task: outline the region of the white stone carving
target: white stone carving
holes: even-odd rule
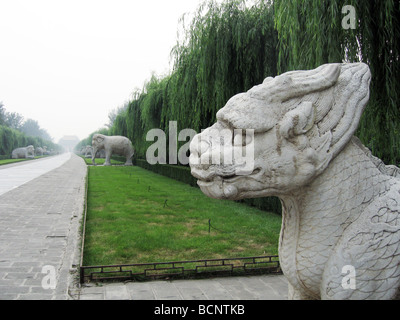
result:
[[[126,161],[125,165],[132,165],[132,158],[134,154],[134,150],[131,141],[127,137],[119,136],[107,136],[100,134],[94,134],[92,140],[92,161],[95,166],[95,156],[98,151],[105,150],[105,165],[107,166],[111,165],[111,158],[112,154],[114,154],[126,157]]]
[[[12,159],[27,158],[34,158],[35,155],[34,154],[35,151],[34,146],[30,145],[26,147],[17,148],[12,151]]]
[[[268,78],[260,85],[254,87],[247,92],[233,96],[217,114],[217,123],[193,138],[191,145],[190,165],[201,189],[206,195],[216,198],[237,199],[272,196],[277,196],[281,199],[283,210],[279,249],[281,267],[289,283],[289,297],[293,299],[394,299],[400,296],[400,169],[394,166],[386,166],[369,152],[354,135],[364,108],[369,98],[370,71],[366,63],[350,64],[327,64],[313,70],[289,72],[273,78]],[[232,150],[253,144],[254,150],[254,171],[246,175],[234,174],[244,163],[235,160],[230,164],[212,163],[213,153],[222,151],[216,144]],[[222,138],[214,133],[228,129],[255,129],[253,139],[243,139],[241,144],[235,143],[236,136],[230,139]]]
[[[83,146],[81,150],[81,154],[86,158],[92,158],[93,154],[92,156],[93,151],[93,147],[89,145],[88,145],[84,147]]]

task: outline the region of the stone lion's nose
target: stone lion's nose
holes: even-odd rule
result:
[[[200,167],[205,170],[209,168],[210,164],[208,160],[210,156],[208,153],[209,153],[210,147],[211,146],[210,142],[206,141],[202,135],[203,134],[196,134],[198,135],[194,136],[191,142],[190,147],[190,152],[189,163],[191,166],[195,166]]]

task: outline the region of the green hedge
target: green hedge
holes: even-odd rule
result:
[[[276,197],[265,197],[261,198],[254,198],[241,200],[238,202],[241,202],[257,208],[264,211],[275,212],[273,213],[281,214],[282,212],[282,208],[281,201]]]
[[[160,164],[150,165],[146,160],[140,159],[136,159],[135,164],[143,168],[154,172],[171,178],[178,181],[188,184],[192,186],[197,186],[197,180],[191,175],[189,167],[180,166],[176,165]]]
[[[60,146],[57,145],[50,141],[45,140],[39,137],[34,137],[28,136],[21,132],[17,130],[10,128],[6,126],[0,126],[0,155],[1,159],[7,159],[11,158],[12,151],[17,148],[21,147],[25,147],[32,144],[35,148],[40,147],[47,146],[48,150],[52,149],[56,151],[60,150]]]
[[[153,165],[149,164],[146,160],[140,159],[134,160],[134,164],[147,170],[149,170],[161,175],[166,176],[178,181],[188,184],[193,187],[197,187],[197,179],[192,176],[189,167],[182,166],[178,165],[158,164]],[[256,207],[259,209],[276,213],[281,214],[281,203],[279,199],[275,197],[266,197],[264,198],[259,198],[239,200],[238,202],[244,203],[248,205]]]

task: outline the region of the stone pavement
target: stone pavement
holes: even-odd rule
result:
[[[150,281],[152,282],[136,282],[118,283],[103,285],[97,285],[93,284],[83,286],[80,291],[80,300],[287,300],[288,286],[286,278],[282,275],[259,275],[255,276],[226,277],[196,280]]]
[[[85,284],[81,287],[78,286],[78,268],[80,264],[80,229],[84,208],[85,182],[87,168],[83,160],[75,155],[65,154],[60,156],[10,165],[0,167],[0,183],[3,187],[0,191],[0,300],[141,300],[278,300],[287,299],[287,282],[283,275],[270,275],[239,277],[227,277],[210,279],[115,283],[111,284]]]
[[[65,154],[43,160],[34,160],[11,166],[5,166],[0,169],[0,184],[5,180],[10,189],[0,196],[0,300],[23,299],[50,299],[65,300],[70,298],[69,291],[71,279],[74,275],[69,272],[79,265],[77,248],[79,247],[79,226],[83,212],[85,188],[86,166],[83,160],[75,155]]]
[[[66,153],[56,157],[44,158],[35,160],[31,160],[24,162],[18,162],[6,165],[0,166],[0,195],[1,195],[38,177],[50,171],[59,167],[67,161],[71,157],[71,153]]]

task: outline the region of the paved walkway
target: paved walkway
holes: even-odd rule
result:
[[[59,156],[47,158],[43,158],[35,160],[31,160],[24,162],[18,162],[6,165],[0,166],[0,195],[1,195],[30,181],[46,173],[59,167],[72,157],[70,153],[66,153]]]
[[[80,300],[236,300],[274,300],[287,299],[287,283],[285,277],[278,275],[271,275],[191,280],[116,283],[112,284],[88,284],[78,287],[78,268],[80,264],[80,228],[84,206],[85,180],[87,168],[83,160],[75,155],[65,154],[60,156],[10,165],[0,166],[0,300],[47,299],[65,300],[69,299]]]
[[[51,299],[64,300],[70,298],[69,287],[74,274],[69,272],[79,265],[77,251],[79,244],[79,225],[83,211],[85,188],[86,166],[83,160],[75,155],[64,154],[43,160],[33,160],[12,166],[2,167],[0,171],[0,185],[8,185],[8,190],[0,196],[0,299]]]
[[[85,286],[80,290],[80,300],[287,300],[288,287],[286,279],[283,275],[264,275],[260,276],[255,276],[225,277],[208,279],[194,280],[157,281],[145,282],[133,282],[109,284],[103,286],[94,284]]]

